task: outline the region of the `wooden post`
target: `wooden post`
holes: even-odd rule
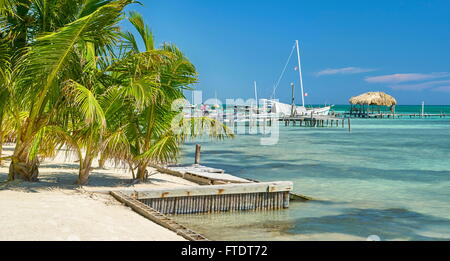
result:
[[[232,115],[230,115],[229,120],[229,126],[234,129],[235,116],[234,111]]]
[[[226,108],[227,108],[225,104],[222,108],[222,120],[223,124],[225,124],[227,117],[226,112]]]
[[[238,108],[235,104],[233,111],[233,117],[234,121],[233,119],[234,123],[233,125],[234,131],[234,133],[237,133],[238,131]]]
[[[250,122],[250,108],[247,106],[245,106],[245,120],[246,134],[249,134],[250,132],[250,127],[251,129]]]
[[[349,117],[348,119],[348,129],[350,133],[351,131],[351,122]]]
[[[200,158],[201,150],[201,146],[200,144],[196,144],[195,159],[195,164],[200,164]]]

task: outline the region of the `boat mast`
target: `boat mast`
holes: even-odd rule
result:
[[[301,61],[300,56],[299,46],[299,42],[300,41],[296,40],[296,45],[298,60],[298,65],[299,73],[300,83],[302,98],[302,106],[305,107],[304,94],[303,82],[302,77]]]
[[[256,103],[256,104],[258,108],[258,101],[257,88],[257,84],[255,80],[254,83],[254,91]]]
[[[422,104],[422,108],[421,115],[423,119],[425,113],[424,112],[425,103],[423,100]]]
[[[254,82],[254,91],[255,95],[256,105],[257,115],[259,112],[259,104],[257,92],[257,84],[255,80]]]
[[[291,117],[295,116],[295,87],[294,83],[291,83],[292,95],[291,110]]]

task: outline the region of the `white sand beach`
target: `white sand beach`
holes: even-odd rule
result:
[[[71,157],[66,158],[64,153],[59,153],[55,159],[42,162],[40,166],[40,182],[35,183],[15,181],[8,183],[4,183],[7,177],[9,162],[5,163],[0,169],[0,240],[134,240],[156,240],[160,241],[175,240],[184,240],[181,236],[154,223],[122,205],[108,194],[104,193],[94,193],[93,191],[105,192],[115,189],[150,188],[165,188],[190,185],[196,186],[196,184],[177,177],[159,173],[152,175],[148,183],[132,185],[131,175],[126,169],[114,168],[107,164],[106,169],[93,169],[89,185],[81,187],[75,185],[78,171],[78,163]],[[9,154],[12,150],[13,146],[6,146],[4,154]]]

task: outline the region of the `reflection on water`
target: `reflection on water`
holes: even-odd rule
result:
[[[221,240],[365,240],[370,235],[377,235],[383,240],[423,240],[450,239],[450,119],[366,120],[352,120],[352,133],[340,128],[305,128],[280,126],[280,142],[275,146],[259,146],[259,136],[240,135],[233,140],[218,142],[202,141],[202,164],[223,169],[238,176],[266,181],[281,180],[293,180],[295,191],[321,200],[321,202],[295,203],[287,210],[274,212],[231,213],[216,215],[195,215],[174,217],[181,222],[187,224],[212,239]],[[192,162],[194,149],[192,144],[187,144],[184,149],[183,164]]]

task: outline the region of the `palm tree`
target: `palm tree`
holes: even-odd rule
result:
[[[54,156],[58,148],[65,146],[76,154],[80,162],[78,184],[87,184],[93,160],[100,155],[101,161],[111,159],[118,163],[127,164],[139,180],[145,180],[148,166],[152,164],[173,162],[178,156],[181,144],[188,138],[206,133],[212,137],[221,138],[233,135],[226,127],[213,119],[201,118],[184,119],[174,104],[185,97],[182,92],[198,81],[195,67],[175,45],[163,44],[161,48],[155,48],[153,34],[138,13],[131,12],[128,19],[136,29],[145,49],[141,51],[135,35],[129,32],[121,32],[116,24],[122,19],[123,9],[133,0],[0,0],[0,155],[4,137],[10,137],[16,144],[11,160],[9,179],[37,180],[40,159]]]
[[[8,107],[9,98],[9,94],[8,85],[10,81],[10,60],[9,53],[10,55],[9,47],[6,41],[4,41],[3,37],[0,43],[0,166],[3,165],[3,160],[1,159],[2,155],[4,139],[6,135],[6,130],[5,125],[6,121],[6,111]]]
[[[36,180],[38,175],[38,155],[46,136],[56,136],[62,139],[68,138],[57,121],[59,115],[64,109],[66,95],[64,85],[69,79],[76,78],[80,74],[73,65],[87,43],[92,43],[98,52],[104,51],[116,41],[119,31],[116,25],[120,19],[124,7],[129,4],[131,0],[104,1],[99,0],[83,1],[79,0],[49,1],[40,0],[32,1],[22,0],[12,7],[11,15],[4,19],[8,21],[7,32],[11,37],[11,44],[15,50],[13,50],[18,57],[13,69],[14,95],[14,103],[19,104],[28,114],[25,119],[18,127],[15,150],[11,159],[9,178],[13,179],[18,178],[31,181]]]
[[[115,78],[119,80],[125,91],[126,96],[133,106],[125,106],[122,110],[127,122],[123,133],[127,137],[119,139],[129,145],[129,156],[121,152],[120,159],[125,160],[130,166],[134,177],[134,170],[137,169],[136,178],[142,181],[147,179],[147,167],[152,164],[174,162],[179,154],[181,144],[189,136],[187,132],[178,130],[186,130],[191,121],[187,121],[182,118],[177,120],[178,110],[173,108],[174,102],[184,98],[183,90],[189,89],[191,85],[197,82],[197,72],[193,65],[175,45],[165,44],[159,49],[155,49],[153,35],[140,14],[131,12],[129,20],[135,28],[144,44],[145,49],[142,53],[138,48],[138,44],[134,35],[128,32],[123,33],[124,42],[121,49],[128,50],[122,53],[123,58],[109,68]],[[198,119],[204,124],[196,125],[202,129],[189,134],[205,133],[206,129],[221,129],[223,132],[211,131],[207,134],[216,137],[233,136],[227,127],[212,119]],[[114,150],[108,149],[109,157],[116,158]]]

